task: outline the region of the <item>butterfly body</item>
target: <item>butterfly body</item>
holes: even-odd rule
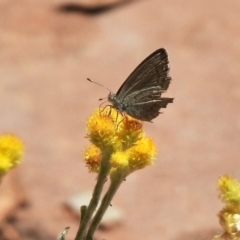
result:
[[[165,49],[162,48],[155,51],[142,62],[136,68],[130,75],[122,85],[116,94],[111,92],[108,97],[108,101],[112,104],[112,107],[116,108],[118,111],[126,113],[132,117],[144,121],[150,121],[158,116],[161,108],[166,108],[168,104],[173,102],[173,98],[162,98],[161,95],[163,93],[167,90],[170,83],[171,79],[168,75],[169,71],[168,61],[168,57],[167,53]]]

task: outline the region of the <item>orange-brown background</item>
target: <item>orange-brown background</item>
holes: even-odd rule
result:
[[[88,77],[116,91],[131,72],[145,57],[158,48],[163,47],[167,49],[169,54],[172,80],[167,96],[174,97],[175,101],[152,123],[146,123],[144,127],[148,135],[154,138],[159,150],[159,154],[155,164],[128,177],[118,192],[113,202],[125,212],[126,217],[123,223],[117,228],[97,232],[98,239],[116,240],[201,239],[205,235],[209,239],[220,230],[217,214],[222,206],[218,198],[216,181],[221,174],[230,174],[239,179],[240,117],[240,0],[183,1],[171,0],[165,1],[155,0],[135,1],[113,7],[104,11],[92,11],[91,1],[75,1],[76,6],[72,8],[66,5],[69,1],[44,0],[40,1],[28,0],[17,1],[9,0],[1,0],[0,5],[0,132],[14,132],[24,140],[26,146],[25,161],[19,168],[17,174],[28,200],[31,204],[26,210],[28,214],[23,216],[26,227],[38,228],[47,235],[38,239],[48,239],[57,235],[60,230],[66,226],[71,227],[66,239],[73,239],[78,223],[63,211],[62,204],[72,195],[92,188],[95,182],[95,174],[89,174],[82,159],[82,153],[88,144],[85,138],[86,121],[89,115],[99,104],[98,99],[107,96],[108,92],[102,88],[85,80]],[[2,190],[7,181],[7,177],[2,184]]]

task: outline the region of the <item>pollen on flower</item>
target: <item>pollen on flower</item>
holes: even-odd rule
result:
[[[84,157],[86,164],[89,169],[90,172],[99,172],[100,164],[101,164],[102,154],[99,148],[94,145],[91,145],[85,152]]]
[[[21,161],[22,157],[24,153],[24,146],[22,141],[16,136],[12,134],[8,134],[0,136],[0,175],[2,175],[14,167],[18,165]]]

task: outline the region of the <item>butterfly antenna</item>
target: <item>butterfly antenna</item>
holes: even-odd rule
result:
[[[99,98],[99,101],[101,101],[108,98],[109,97],[104,97],[106,98]]]
[[[91,79],[87,78],[87,80],[100,86],[101,86],[106,89],[110,92],[112,93],[112,91],[108,88],[101,84],[97,82],[92,81]],[[98,99],[101,100],[103,99]]]

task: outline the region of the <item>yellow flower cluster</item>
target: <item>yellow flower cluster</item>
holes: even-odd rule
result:
[[[90,171],[99,172],[99,169],[104,152],[110,152],[110,163],[111,165],[109,174],[111,174],[115,171],[123,171],[127,175],[137,170],[153,164],[153,161],[156,155],[156,148],[152,139],[146,137],[142,129],[142,122],[132,118],[126,115],[124,116],[112,108],[97,109],[89,119],[87,127],[88,136],[92,144],[85,152],[85,156],[84,157],[87,165]]]
[[[219,214],[220,223],[224,230],[224,233],[220,235],[215,236],[214,239],[217,240],[225,239],[234,240],[240,240],[240,183],[235,179],[231,177],[226,175],[227,176],[222,176],[219,180],[218,184],[221,192],[220,197],[222,200],[226,205],[225,207]]]
[[[21,161],[24,151],[24,146],[21,140],[16,136],[12,134],[8,134],[0,136],[0,176],[4,175],[7,172],[11,169],[18,165]]]

